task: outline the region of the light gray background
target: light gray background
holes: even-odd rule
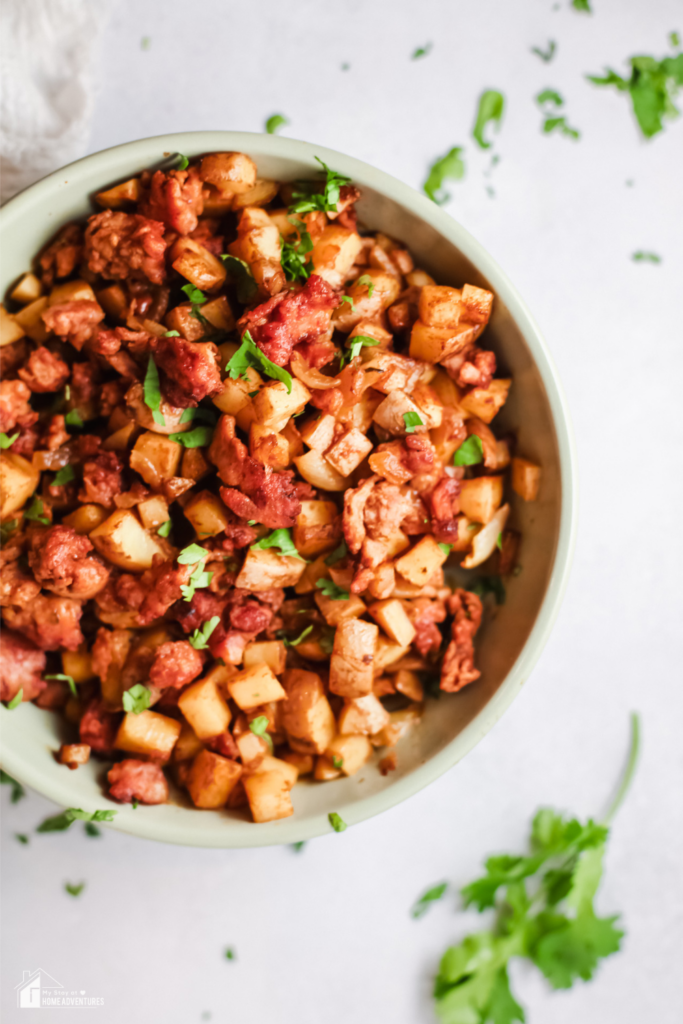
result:
[[[105,1007],[94,1011],[99,1024],[164,1020],[176,1024],[206,1019],[233,1024],[428,1023],[431,979],[444,948],[480,923],[449,898],[416,923],[408,917],[411,903],[426,886],[447,878],[457,887],[473,877],[486,853],[519,849],[536,806],[548,803],[584,815],[601,813],[626,754],[629,710],[642,712],[644,754],[634,788],[614,827],[598,908],[604,913],[622,911],[628,934],[621,954],[607,961],[592,984],[553,994],[532,971],[513,969],[514,984],[532,1024],[624,1024],[681,1020],[682,851],[680,610],[681,566],[681,180],[683,123],[674,124],[648,144],[641,140],[624,95],[591,87],[582,77],[637,52],[664,56],[670,30],[683,28],[678,0],[593,0],[594,16],[575,14],[567,0],[382,0],[268,2],[118,0],[105,38],[90,151],[159,132],[207,128],[261,130],[266,116],[281,111],[292,121],[285,133],[350,153],[420,187],[428,164],[455,144],[466,145],[467,179],[453,186],[449,210],[493,253],[520,289],[544,330],[568,394],[577,438],[582,488],[578,547],[570,587],[552,638],[524,692],[493,731],[460,766],[404,805],[344,833],[313,841],[298,855],[288,848],[228,852],[167,848],[108,832],[99,840],[86,838],[79,824],[66,834],[32,836],[28,848],[15,842],[14,832],[30,832],[53,807],[34,794],[13,807],[3,786],[5,1020],[22,1020],[12,993],[24,970],[41,966],[67,986],[105,997]],[[487,179],[488,155],[476,150],[470,136],[478,95],[489,86],[507,96],[506,120],[494,146],[502,161]],[[542,134],[534,94],[550,85],[565,95],[568,120],[582,131],[580,143]],[[528,51],[556,39],[559,53],[548,66]],[[653,250],[664,258],[658,267],[630,261],[637,249]],[[85,880],[88,887],[77,901],[64,893],[63,884]],[[433,41],[431,56],[411,63],[414,47]],[[237,961],[223,960],[226,945],[236,948]]]

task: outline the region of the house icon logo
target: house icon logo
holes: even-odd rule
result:
[[[38,968],[32,972],[25,970],[23,974],[23,979],[15,988],[17,992],[17,1004],[19,1008],[42,1008],[42,991],[47,990],[62,990],[63,985],[42,969]]]

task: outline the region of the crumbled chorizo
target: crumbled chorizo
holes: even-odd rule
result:
[[[22,690],[22,701],[32,700],[47,686],[42,676],[46,666],[45,652],[25,637],[6,627],[0,631],[0,701],[10,701]]]
[[[4,612],[4,618],[9,627],[20,632],[44,650],[49,651],[61,649],[76,650],[83,642],[83,636],[79,624],[83,610],[80,602],[72,598],[39,594],[27,607],[7,607]]]
[[[439,652],[442,642],[442,635],[436,624],[445,621],[446,615],[446,609],[442,601],[420,597],[414,600],[404,601],[403,605],[416,631],[416,637],[412,642],[422,656]]]
[[[432,515],[431,524],[432,531],[438,542],[445,543],[451,543],[457,538],[458,530],[456,519],[460,509],[459,503],[460,487],[460,481],[450,476],[444,476],[430,494],[425,497]]]
[[[28,358],[26,366],[18,371],[19,376],[33,392],[41,393],[57,391],[62,388],[68,379],[70,372],[67,364],[48,349],[42,346],[32,352]]]
[[[197,405],[201,400],[218,392],[222,388],[218,348],[211,342],[193,342],[181,337],[162,337],[153,339],[151,347],[154,359],[158,367],[163,373],[163,389],[169,402],[180,408]]]
[[[114,765],[107,775],[109,786],[109,795],[114,799],[123,803],[130,803],[134,800],[150,805],[164,803],[168,798],[168,784],[162,769],[159,765],[130,758],[122,761]]]
[[[92,336],[97,326],[105,316],[104,311],[97,302],[89,300],[75,300],[48,307],[41,315],[47,329],[55,334],[64,341],[69,341],[79,352]]]
[[[314,341],[329,329],[332,313],[339,302],[338,296],[325,280],[313,273],[301,289],[281,292],[243,316],[238,323],[242,333],[248,329],[253,340],[270,360],[280,366],[285,366],[289,362],[293,347],[303,342]]]
[[[39,593],[41,588],[32,575],[24,571],[17,561],[7,561],[0,569],[0,606],[4,607],[11,606],[22,606],[30,604]]]
[[[159,170],[152,175],[149,197],[139,208],[141,214],[156,222],[161,221],[168,227],[182,235],[188,235],[196,230],[199,217],[203,211],[202,181],[197,168],[193,167],[188,170],[174,170],[167,173]]]
[[[474,648],[473,639],[480,625],[483,610],[480,598],[473,593],[462,589],[457,589],[448,601],[449,612],[454,616],[452,627],[452,638],[447,648],[442,662],[440,688],[447,692],[455,692],[479,678],[481,674],[474,666]]]
[[[164,237],[165,226],[161,221],[149,219],[143,216],[110,210],[106,210],[89,218],[85,236],[85,257],[89,270],[108,279],[124,279],[130,276],[143,275],[153,283],[163,284],[166,274],[164,259],[166,244]]]
[[[83,600],[89,600],[105,586],[111,571],[93,552],[93,546],[87,537],[79,535],[71,526],[55,525],[40,535],[32,537],[32,550],[29,556],[29,564],[33,571],[36,579],[42,586],[56,594]]]
[[[48,288],[52,286],[56,278],[68,277],[73,272],[80,261],[82,252],[83,236],[82,228],[78,224],[69,223],[58,234],[54,241],[43,250],[39,257],[39,262],[42,272],[42,282]]]
[[[201,674],[204,662],[203,658],[200,652],[194,649],[188,641],[166,642],[157,649],[149,674],[150,682],[160,690],[169,687],[181,688],[191,682]]]
[[[447,368],[449,373],[456,381],[460,387],[474,387],[488,389],[496,369],[496,358],[493,352],[479,349],[476,345],[462,353],[463,358],[456,374],[454,365],[449,362]]]
[[[113,753],[115,739],[121,717],[120,714],[111,712],[106,709],[101,699],[94,699],[88,705],[79,723],[79,736],[82,743],[89,745],[92,751],[99,754],[106,755]]]
[[[11,432],[14,427],[30,427],[38,420],[38,414],[34,413],[29,403],[31,392],[26,384],[20,380],[2,380],[0,384],[0,431],[7,433]]]
[[[106,508],[114,508],[114,497],[122,492],[123,488],[122,475],[123,464],[120,458],[115,452],[100,452],[94,459],[86,461],[83,466],[83,488],[79,494],[79,500],[83,502],[90,502],[102,505]]]

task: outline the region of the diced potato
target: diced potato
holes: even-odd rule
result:
[[[462,397],[461,392],[453,380],[444,369],[439,367],[434,377],[430,382],[432,387],[438,395],[445,409],[450,409],[462,419],[466,420],[471,414],[463,408],[461,403]]]
[[[274,758],[263,758],[256,771],[245,776],[243,781],[253,819],[258,823],[281,819],[293,815],[290,791],[298,776],[296,768],[292,765]],[[287,775],[279,766],[290,770],[291,774]],[[271,762],[277,762],[278,767],[273,770]]]
[[[200,171],[202,180],[214,187],[223,196],[230,196],[247,192],[254,187],[257,179],[257,172],[256,165],[247,154],[235,152],[227,153],[212,153],[202,158]]]
[[[432,372],[431,368],[425,366],[416,360],[403,355],[376,347],[366,347],[361,350],[361,357],[366,378],[370,369],[375,369],[381,372],[381,376],[377,379],[371,378],[372,386],[387,395],[394,391],[400,390],[410,394],[418,382],[424,379],[425,370]]]
[[[48,331],[42,319],[42,313],[48,308],[48,300],[46,296],[41,296],[16,313],[14,318],[25,334],[38,344],[42,344],[48,337]],[[0,329],[0,346],[2,343],[2,333]],[[0,313],[0,325],[2,322],[3,313]]]
[[[60,748],[58,757],[59,763],[68,767],[71,769],[75,769],[89,761],[91,747],[87,744],[63,744]]]
[[[260,549],[251,547],[248,551],[244,563],[235,583],[236,587],[257,592],[277,587],[293,586],[298,582],[306,567],[306,561],[292,556],[282,556],[272,549]]]
[[[62,670],[64,674],[71,676],[76,684],[84,683],[95,677],[95,674],[92,669],[92,661],[91,656],[87,649],[83,648],[75,651],[65,651],[61,652]]]
[[[96,299],[107,315],[117,319],[123,320],[127,318],[130,302],[123,288],[117,284],[113,284],[105,288],[96,290]]]
[[[300,436],[303,442],[311,448],[323,453],[330,447],[334,439],[336,424],[335,416],[324,413],[316,417],[311,417],[304,422],[299,429]]]
[[[417,586],[424,586],[447,559],[448,553],[443,551],[431,534],[422,537],[412,549],[396,561],[395,566],[396,571],[407,580]]]
[[[419,702],[423,700],[424,692],[422,684],[416,672],[408,669],[401,669],[392,676],[392,681],[396,691],[414,701]]]
[[[24,336],[25,332],[14,316],[6,311],[4,307],[0,305],[0,347],[11,344],[20,339]]]
[[[373,665],[379,630],[376,625],[357,619],[350,619],[341,623],[337,628],[330,663],[329,687],[332,692],[344,697],[353,698],[364,696],[372,691]]]
[[[290,464],[290,447],[288,441],[282,433],[276,432],[272,428],[253,422],[250,427],[249,438],[250,456],[257,461],[276,470],[285,469]]]
[[[127,424],[108,436],[104,441],[102,446],[104,450],[113,451],[125,452],[133,441],[138,430],[137,425],[132,420]]]
[[[109,515],[109,511],[100,505],[94,504],[81,505],[72,513],[64,517],[63,524],[70,526],[79,534],[83,535],[88,534],[107,519]]]
[[[459,552],[467,551],[471,548],[474,537],[478,531],[482,529],[481,525],[473,523],[464,515],[460,515],[456,517],[457,533],[454,539],[450,539],[451,550]]]
[[[336,733],[335,718],[325,692],[320,676],[315,673],[297,669],[293,669],[286,672],[283,680],[287,698],[282,705],[282,725],[287,735],[290,746],[295,751],[306,754],[323,754]]]
[[[426,325],[439,328],[450,328],[457,327],[463,317],[464,310],[461,304],[462,291],[454,288],[440,285],[424,285],[421,290],[418,305],[419,318]]]
[[[369,606],[368,610],[391,640],[402,646],[407,646],[415,639],[416,631],[406,612],[402,602],[396,599],[388,599],[376,603]]]
[[[470,323],[486,324],[490,318],[493,302],[493,293],[485,289],[468,284],[464,284],[462,291],[461,302],[465,309],[466,318]]]
[[[313,755],[297,753],[293,751],[284,754],[281,759],[297,768],[298,777],[313,773],[314,767],[314,759]]]
[[[243,663],[245,670],[264,665],[268,666],[275,675],[281,675],[285,670],[287,650],[283,641],[274,640],[272,641],[253,641],[246,645],[244,652]]]
[[[193,496],[183,509],[184,515],[190,522],[198,536],[202,538],[215,536],[225,530],[230,521],[230,517],[225,506],[218,496],[209,491],[204,490]]]
[[[4,520],[22,507],[35,491],[39,483],[40,477],[40,471],[33,466],[31,462],[8,450],[2,450],[0,454],[0,519]]]
[[[276,196],[279,190],[279,183],[275,181],[263,179],[257,179],[252,187],[246,191],[234,195],[232,209],[238,210],[248,206],[263,207],[272,201]]]
[[[330,569],[325,563],[326,554],[321,554],[318,558],[308,563],[304,571],[295,587],[295,592],[297,595],[313,593],[317,592],[316,584],[318,579],[331,579]]]
[[[328,224],[314,244],[310,257],[316,275],[323,278],[335,289],[341,289],[348,276],[349,272],[362,248],[363,243],[357,232],[343,227],[338,224]]]
[[[81,280],[75,280],[66,282],[56,285],[52,288],[48,297],[48,305],[53,306],[75,301],[89,301],[96,302],[96,298],[93,290],[91,286],[87,281]]]
[[[358,772],[363,765],[371,758],[373,750],[368,736],[356,735],[339,735],[332,740],[326,753],[331,758],[333,765],[340,767],[344,775],[351,776]]]
[[[461,399],[461,405],[469,414],[477,417],[486,423],[490,423],[506,402],[511,384],[511,379],[493,379],[487,389],[474,388]]]
[[[157,713],[147,710],[137,714],[130,712],[126,714],[118,730],[114,745],[116,749],[147,756],[156,760],[164,761],[168,760],[180,733],[182,723]]]
[[[169,511],[168,504],[164,497],[160,495],[154,495],[144,500],[137,505],[137,510],[143,525],[148,531],[156,531],[160,525],[168,521],[169,517]]]
[[[409,651],[409,646],[405,646],[398,644],[386,637],[380,634],[378,638],[373,669],[373,673],[375,677],[382,674],[385,669],[401,659]]]
[[[201,741],[225,733],[231,721],[231,712],[215,678],[206,677],[192,684],[183,691],[178,700],[178,708]]]
[[[103,208],[116,210],[123,209],[140,200],[143,192],[141,182],[139,178],[134,178],[95,195],[95,201]]]
[[[362,697],[346,701],[338,719],[339,733],[343,735],[373,735],[385,727],[390,722],[389,714],[373,692]]]
[[[10,298],[14,301],[23,305],[26,305],[33,302],[41,296],[43,291],[42,284],[35,274],[31,273],[25,273],[10,294]]]
[[[373,746],[395,746],[397,742],[419,722],[422,716],[423,708],[422,704],[411,704],[406,708],[390,713],[390,723],[371,739]]]
[[[346,288],[346,292],[354,301],[353,307],[347,302],[337,307],[333,315],[334,326],[347,333],[361,321],[367,319],[374,320],[397,299],[402,287],[397,276],[378,269],[364,267],[363,276],[367,275],[371,280],[374,287],[370,290],[366,284],[352,284]]]
[[[100,677],[102,698],[108,710],[117,711],[122,709],[122,699],[125,689],[131,684],[124,681],[123,671],[130,653],[133,637],[132,629],[127,628],[116,628],[108,634],[108,643],[109,657],[106,663],[106,670]]]
[[[541,467],[527,459],[515,456],[512,460],[511,481],[513,490],[526,501],[536,501],[540,484],[541,472]]]
[[[158,490],[164,482],[172,479],[177,473],[183,450],[183,445],[155,432],[149,431],[142,434],[135,443],[130,456],[130,465],[132,469],[139,473],[147,484]]]
[[[226,296],[220,296],[204,303],[201,310],[202,316],[214,327],[218,330],[227,332],[234,330],[236,323],[235,318]]]
[[[181,476],[186,479],[191,479],[198,481],[209,473],[213,471],[214,467],[209,462],[201,448],[189,448],[184,451],[181,464]]]
[[[399,486],[410,480],[413,475],[412,471],[406,467],[402,460],[403,448],[401,440],[392,442],[380,452],[375,452],[369,456],[368,463],[373,473],[385,479],[389,482]]]
[[[286,384],[281,381],[272,381],[262,386],[253,400],[256,421],[263,426],[267,426],[278,433],[283,429],[290,417],[303,410],[305,406],[311,397],[311,393],[298,378],[292,378],[292,391],[288,394]]]
[[[352,341],[354,337],[361,336],[373,338],[379,342],[379,347],[385,349],[389,348],[393,343],[393,336],[391,332],[385,328],[379,320],[362,320],[354,327],[348,336],[348,342]]]
[[[164,322],[167,330],[173,330],[178,331],[181,336],[187,340],[192,341],[200,341],[206,334],[205,326],[195,317],[192,314],[193,306],[189,303],[184,303],[176,306],[169,311],[164,318]]]
[[[463,480],[461,484],[460,504],[461,510],[471,521],[484,524],[490,521],[501,503],[503,495],[503,476],[483,476],[468,480]]]
[[[224,264],[205,247],[198,242],[186,236],[180,236],[173,245],[171,251],[171,259],[173,268],[196,287],[203,291],[211,291],[220,287],[225,282],[227,275]]]
[[[324,754],[316,758],[314,773],[314,779],[317,781],[332,781],[341,777],[342,773],[341,769],[335,767],[331,759]]]
[[[351,427],[325,454],[325,458],[341,476],[349,476],[361,463],[372,450],[373,442],[359,430]]]
[[[343,476],[334,469],[322,454],[318,451],[311,449],[303,455],[295,459],[294,462],[300,474],[307,482],[320,489],[334,492],[346,490],[350,484],[348,478]]]
[[[389,433],[395,436],[406,436],[406,423],[404,419],[404,414],[411,413],[417,415],[421,421],[420,410],[411,397],[401,390],[396,390],[386,396],[386,397],[376,409],[373,416],[374,422],[385,429]],[[422,433],[426,432],[426,425],[416,425],[414,433]]]
[[[266,664],[261,664],[240,672],[227,682],[227,686],[230,696],[241,710],[247,711],[266,703],[285,699],[286,693],[270,667]]]
[[[176,763],[193,759],[199,753],[204,749],[203,744],[190,725],[186,721],[181,724],[181,729],[172,754],[172,761]]]
[[[368,591],[371,596],[377,600],[386,600],[393,592],[395,584],[395,570],[393,564],[389,563],[385,563],[375,568],[374,577],[368,587]]]
[[[383,400],[382,394],[370,389],[363,392],[360,400],[341,407],[336,415],[338,422],[350,427],[355,427],[365,434],[370,428],[375,411]]]
[[[208,750],[203,750],[195,756],[187,781],[187,789],[196,807],[207,809],[216,809],[224,806],[242,773],[242,766],[235,761],[221,756]]]
[[[243,764],[251,769],[256,768],[269,753],[270,747],[264,738],[255,734],[248,729],[239,735],[235,735],[235,741]]]
[[[223,381],[223,390],[211,399],[222,412],[230,414],[236,418],[237,426],[248,432],[251,424],[255,419],[255,411],[251,395],[252,392],[257,392],[264,381],[255,369],[251,368],[246,369],[247,379],[240,378],[233,380],[228,377]]]
[[[413,325],[411,330],[410,347],[409,352],[411,357],[424,360],[430,363],[440,362],[450,356],[455,355],[475,340],[478,330],[471,325],[463,323],[453,327],[429,326],[419,319]]]
[[[289,449],[289,464],[296,458],[304,453],[304,446],[299,433],[298,429],[294,420],[290,419],[286,426],[281,432],[282,435],[287,441]]]
[[[146,531],[134,513],[127,509],[119,509],[106,519],[89,534],[90,540],[101,555],[107,560],[118,567],[131,572],[141,572],[151,567],[154,555],[158,554],[164,557],[164,552],[158,541]]]
[[[436,283],[432,277],[423,270],[419,268],[416,268],[405,275],[407,284],[412,287],[423,287],[427,285],[433,285]]]
[[[336,599],[325,596],[321,590],[315,590],[315,601],[327,624],[336,628],[340,623],[361,617],[368,610],[359,596],[351,593],[348,600]]]
[[[309,559],[329,550],[338,542],[340,534],[340,517],[336,505],[332,502],[316,500],[304,500],[293,531],[293,540],[297,549],[304,558]]]
[[[504,530],[511,506],[507,504],[497,510],[487,525],[475,534],[473,538],[471,553],[467,555],[461,564],[463,568],[470,569],[480,565],[493,554],[496,549],[498,540]]]

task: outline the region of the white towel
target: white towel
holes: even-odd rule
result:
[[[110,10],[111,0],[2,0],[0,7],[1,100],[0,105],[0,200],[4,201],[50,172],[83,155],[86,151],[94,102],[95,79],[94,68],[98,47]]]

